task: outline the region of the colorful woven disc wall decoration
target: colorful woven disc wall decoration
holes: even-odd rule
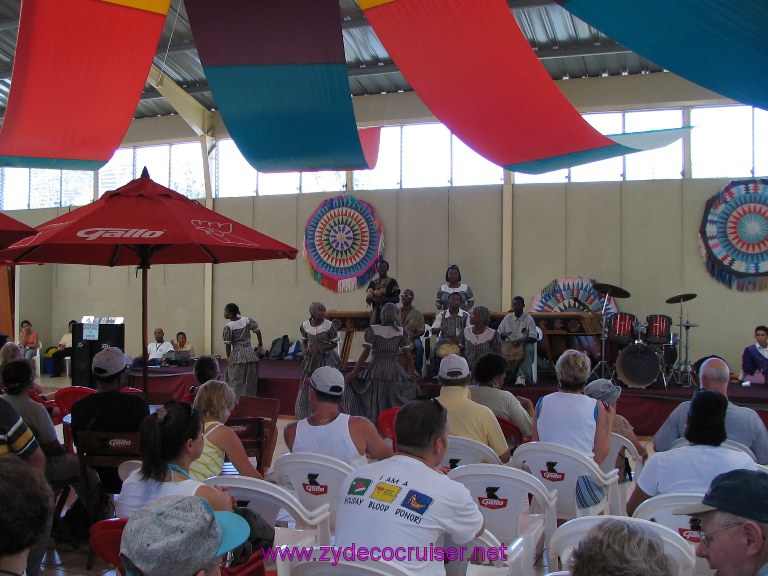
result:
[[[728,287],[741,291],[759,291],[768,290],[768,179],[733,180],[706,202],[699,233],[699,246],[707,269],[712,276]]]
[[[367,284],[376,271],[376,263],[382,252],[384,243],[383,228],[370,204],[345,194],[323,201],[307,221],[304,246],[306,260],[314,279],[323,286],[336,292],[351,291]]]

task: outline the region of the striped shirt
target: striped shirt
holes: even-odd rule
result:
[[[0,455],[10,453],[14,453],[26,460],[40,447],[32,432],[24,423],[16,410],[6,401],[0,400]]]

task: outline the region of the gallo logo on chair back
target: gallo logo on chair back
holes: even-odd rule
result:
[[[165,231],[141,229],[113,228],[89,228],[80,230],[75,235],[90,240],[94,240],[100,237],[109,238],[157,238],[163,235]]]
[[[547,470],[541,470],[540,472],[542,477],[547,480],[553,482],[557,482],[565,480],[565,474],[557,471],[555,467],[558,462],[546,462]]]
[[[497,494],[499,487],[485,487],[486,497],[478,497],[479,505],[489,509],[498,509],[505,508],[507,505],[508,499],[504,498],[500,498]]]

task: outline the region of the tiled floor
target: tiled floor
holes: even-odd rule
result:
[[[107,575],[115,575],[116,571],[97,557],[92,570],[86,570],[87,546],[83,545],[79,550],[74,550],[67,544],[59,544],[52,540],[44,564],[44,571],[40,572],[42,576]],[[41,377],[40,382],[46,392],[53,392],[57,389],[69,385],[70,381],[66,378],[53,378]],[[281,418],[278,424],[279,430],[279,435],[274,458],[289,451],[283,439],[282,430],[294,419],[288,418]],[[544,576],[548,571],[543,556],[537,563],[534,570],[535,576]],[[653,450],[652,443],[650,438],[642,438],[651,454]],[[624,485],[629,489],[629,485]]]

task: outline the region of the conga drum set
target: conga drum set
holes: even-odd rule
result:
[[[660,379],[664,388],[673,383],[682,386],[695,386],[694,375],[688,357],[689,329],[699,326],[684,320],[683,303],[696,298],[696,294],[677,294],[667,299],[666,304],[680,304],[678,332],[673,331],[673,320],[669,315],[657,314],[648,315],[643,323],[632,313],[618,312],[609,316],[602,315],[601,359],[590,375],[590,379],[598,378],[619,379],[621,383],[633,388],[646,388]],[[630,298],[628,290],[610,284],[596,283],[592,286],[602,294],[616,298]],[[614,364],[606,354],[606,342],[612,342],[619,350]]]

